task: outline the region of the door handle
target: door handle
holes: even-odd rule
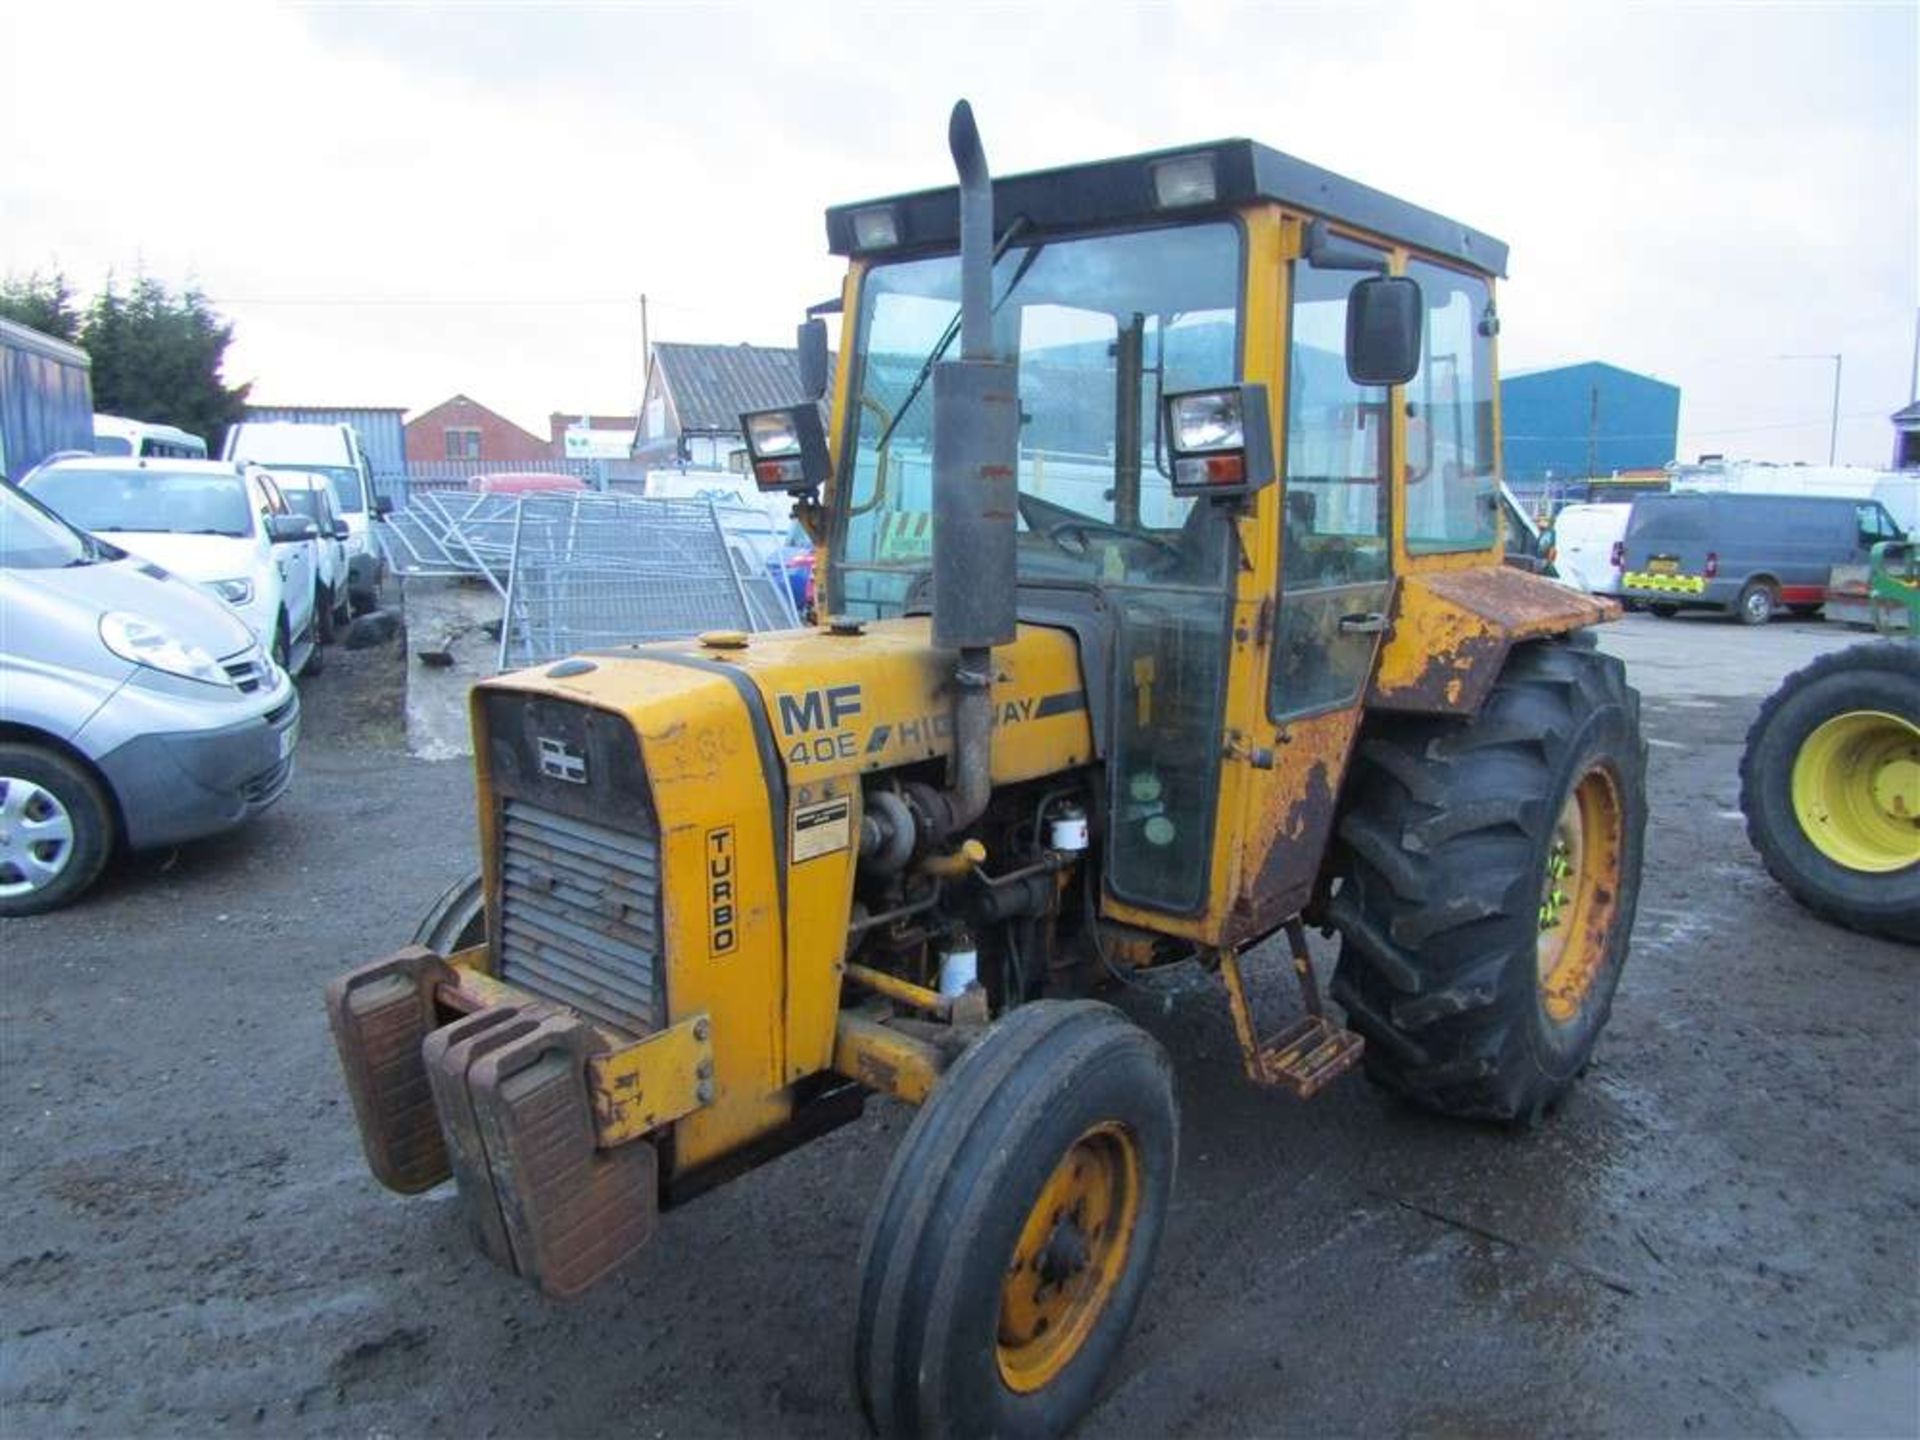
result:
[[[1370,613],[1355,613],[1342,616],[1338,623],[1338,629],[1343,634],[1380,634],[1388,627],[1386,618],[1383,613],[1372,612]]]

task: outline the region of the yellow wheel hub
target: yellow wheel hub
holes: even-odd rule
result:
[[[1920,727],[1900,716],[1878,711],[1852,711],[1833,716],[1809,734],[1795,757],[1791,777],[1791,795],[1797,821],[1809,841],[1830,860],[1852,871],[1884,875],[1920,862]]]
[[[1131,1132],[1117,1123],[1104,1122],[1088,1129],[1077,1139],[1048,1178],[1024,1224],[1003,1281],[996,1348],[1001,1378],[1015,1392],[1035,1392],[1055,1380],[1080,1350],[1112,1298],[1126,1266],[1141,1198],[1141,1169],[1138,1145]]]
[[[1537,973],[1542,1006],[1553,1023],[1565,1024],[1578,1017],[1604,964],[1617,913],[1624,835],[1623,813],[1617,786],[1609,771],[1596,767],[1581,777],[1562,810],[1551,838],[1538,912]]]

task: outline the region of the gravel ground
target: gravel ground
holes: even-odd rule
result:
[[[1919,1432],[1919,954],[1822,925],[1774,890],[1747,845],[1737,814],[1737,749],[1760,698],[1787,671],[1852,636],[1800,621],[1766,629],[1629,617],[1606,636],[1646,695],[1654,812],[1638,930],[1611,1028],[1588,1078],[1556,1116],[1526,1136],[1446,1123],[1405,1111],[1351,1076],[1307,1106],[1245,1085],[1223,1001],[1198,982],[1163,1007],[1126,1000],[1177,1059],[1184,1119],[1177,1203],[1142,1319],[1087,1434],[1892,1435]],[[0,923],[0,1433],[857,1435],[848,1364],[854,1262],[865,1212],[908,1112],[876,1101],[862,1121],[663,1218],[655,1246],[630,1270],[571,1307],[547,1304],[474,1255],[447,1192],[398,1200],[365,1175],[321,1013],[320,987],[336,970],[402,942],[426,902],[473,863],[466,764],[408,759],[397,691],[404,659],[392,648],[343,653],[309,685],[299,778],[279,807],[240,834],[120,865],[89,901],[60,915]]]

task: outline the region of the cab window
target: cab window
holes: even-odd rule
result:
[[[1406,547],[1413,554],[1482,550],[1492,547],[1496,535],[1497,457],[1493,440],[1494,379],[1491,296],[1486,280],[1415,259],[1405,272],[1420,284],[1425,307],[1422,365],[1406,389]]]

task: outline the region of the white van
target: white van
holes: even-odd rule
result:
[[[258,468],[203,460],[118,460],[108,457],[54,459],[28,475],[24,488],[34,498],[79,529],[102,536],[224,600],[252,630],[263,648],[289,673],[316,674],[323,666],[315,598],[319,527],[290,507],[270,475]]]
[[[1618,596],[1621,589],[1620,544],[1624,539],[1632,502],[1570,503],[1556,514],[1545,547],[1557,576],[1568,585],[1595,595]]]
[[[335,511],[348,527],[348,592],[352,611],[358,615],[378,607],[386,569],[385,556],[370,527],[391,505],[374,497],[371,467],[356,431],[346,423],[273,422],[244,422],[228,428],[222,457],[260,464],[277,473],[295,469],[324,475],[332,491]]]
[[[160,457],[186,459],[207,459],[208,448],[204,439],[176,427],[134,420],[95,412],[92,418],[93,436],[93,454],[117,457]]]

